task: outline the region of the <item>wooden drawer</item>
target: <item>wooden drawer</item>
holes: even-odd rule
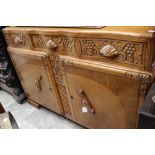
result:
[[[29,36],[27,34],[23,33],[5,33],[5,37],[8,44],[8,46],[13,47],[19,48],[30,49],[30,47]]]
[[[53,52],[58,52],[58,54],[62,54],[75,56],[75,57],[79,56],[81,58],[103,62],[126,67],[148,71],[151,71],[151,66],[155,58],[154,46],[155,48],[154,40],[155,42],[154,31],[155,27],[111,27],[107,26],[109,27],[104,27],[100,29],[93,29],[84,28],[86,29],[78,28],[57,28],[51,27],[53,28],[45,27],[9,27],[4,29],[3,32],[5,35],[8,43],[10,47],[27,48],[31,48],[32,50]],[[16,40],[16,36],[18,36]]]
[[[32,51],[14,48],[9,48],[9,53],[14,65],[22,85],[27,96],[30,101],[48,108],[56,112],[61,113],[62,113],[62,110],[56,89],[55,83],[52,78],[52,73],[50,69],[49,62],[48,54],[44,52],[40,53],[35,52],[35,55]]]
[[[109,39],[99,39],[83,38],[79,38],[81,52],[79,53],[79,57],[95,60],[105,62],[132,67],[130,66],[137,68],[144,69],[145,55],[145,44],[142,42],[135,42],[119,40]]]
[[[50,35],[30,34],[31,44],[32,42],[32,48],[35,50],[44,50],[48,51],[46,50],[53,52],[60,52],[60,54],[62,54],[75,55],[75,51],[74,38],[67,36],[63,36],[58,34],[56,35]]]
[[[115,66],[108,66],[93,64],[93,63],[65,56],[61,56],[61,60],[63,67],[64,71],[64,75],[66,79],[68,86],[69,95],[71,99],[71,104],[74,116],[76,121],[81,124],[89,128],[136,128],[137,118],[137,113],[140,102],[141,84],[145,81],[146,83],[149,82],[149,76],[151,81],[151,75],[148,73],[144,73],[136,72],[114,67]],[[148,78],[148,81],[144,80],[141,76],[142,74]],[[133,76],[127,76],[131,74]]]

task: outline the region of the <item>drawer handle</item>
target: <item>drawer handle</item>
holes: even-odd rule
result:
[[[118,50],[117,52],[116,50],[113,46],[109,45],[105,45],[107,46],[103,46],[100,51],[101,54],[103,54],[103,56],[111,58],[115,56],[118,56],[119,54]]]
[[[83,109],[84,108],[88,109],[86,108],[88,107],[91,113],[94,114],[95,114],[95,110],[92,105],[91,103],[86,96],[85,91],[84,93],[83,89],[80,89],[79,91],[79,95],[82,97],[83,101],[82,100],[83,105]]]
[[[54,41],[50,40],[48,40],[46,44],[47,49],[52,50],[56,49],[58,47],[56,43]]]
[[[16,44],[20,44],[23,43],[23,40],[18,36],[15,37],[15,42]]]
[[[40,76],[39,78],[38,76],[36,83],[35,81],[36,89],[40,92],[42,89],[41,84],[42,76]]]

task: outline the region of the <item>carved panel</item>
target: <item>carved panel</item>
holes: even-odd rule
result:
[[[36,48],[45,48],[45,45],[43,40],[41,36],[36,34],[37,35],[30,35],[31,40],[32,44],[33,47]]]
[[[107,52],[104,50],[110,50],[112,51],[107,51],[108,54],[109,52],[112,56],[116,55],[115,59],[119,61],[122,61],[127,63],[131,63],[135,64],[142,65],[144,61],[144,45],[143,43],[139,43],[122,41],[106,39],[96,39],[92,40],[86,39],[80,39],[81,49],[82,53],[80,54],[83,56],[90,56],[99,58],[107,56],[103,53]],[[110,49],[104,48],[106,47],[111,47]]]
[[[29,48],[29,45],[27,37],[25,34],[17,33],[13,34],[15,33],[8,33],[7,35],[6,33],[6,38],[9,45],[14,47],[25,48]]]
[[[66,51],[66,49],[68,53],[69,51],[69,53],[73,51],[74,49],[74,42],[73,38],[69,37],[62,37],[58,38],[52,38],[55,43],[58,44],[59,49],[63,51]]]
[[[55,55],[51,55],[51,58],[50,56],[52,63],[52,67],[55,78],[57,84],[59,84],[63,85],[64,84],[63,80],[63,76],[61,68],[59,61],[59,56]]]
[[[54,54],[50,57],[51,59],[53,72],[55,77],[55,80],[57,85],[61,100],[65,114],[70,115],[71,115],[71,111],[70,109],[68,97],[67,93],[66,88],[63,77],[63,73],[61,65],[59,60],[59,56],[55,54]]]
[[[71,110],[70,109],[69,102],[66,89],[65,86],[58,84],[58,86],[57,84],[58,88],[60,94],[61,100],[65,114],[71,115]]]
[[[74,39],[72,37],[64,36],[46,36],[36,35],[34,34],[30,36],[32,42],[32,46],[35,48],[41,48],[43,49],[48,47],[46,47],[49,40],[53,41],[57,46],[58,47],[57,51],[61,51],[66,52],[69,54],[69,53],[73,53],[75,52],[74,43]]]

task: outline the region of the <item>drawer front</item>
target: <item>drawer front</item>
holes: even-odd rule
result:
[[[119,70],[113,72],[110,68],[102,69],[102,67],[95,68],[93,64],[93,68],[87,66],[85,62],[79,61],[73,60],[75,61],[68,60],[65,58],[61,58],[68,86],[69,94],[71,101],[71,105],[75,116],[75,120],[79,123],[89,128],[136,128],[138,109],[139,105],[140,85],[141,83],[139,77],[144,78],[137,74],[128,74],[123,71]],[[118,76],[115,72],[119,72]],[[146,76],[148,79],[150,78]]]
[[[131,42],[118,40],[106,39],[94,39],[84,38],[80,38],[79,40],[80,42],[81,52],[79,56],[82,57],[96,60],[105,61],[113,63],[122,64],[122,65],[131,66],[144,69],[145,47],[144,43]]]
[[[52,52],[61,52],[61,54],[66,54],[73,55],[75,54],[74,39],[72,37],[56,35],[57,36],[46,35],[30,34],[30,36],[32,44],[33,49],[38,50],[48,50]]]
[[[47,60],[47,54],[42,54],[34,55],[26,52],[26,53],[21,52],[23,51],[18,52],[14,51],[10,51],[10,55],[16,69],[25,92],[28,98],[33,101],[39,104],[57,112],[60,112],[57,100],[54,94],[54,90],[50,83],[48,76],[48,69],[45,65]]]
[[[21,33],[6,33],[5,36],[6,40],[8,44],[8,46],[13,47],[19,48],[30,49],[29,40],[28,38],[29,36],[25,34]]]

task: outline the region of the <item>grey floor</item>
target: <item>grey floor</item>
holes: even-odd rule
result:
[[[18,125],[20,129],[83,129],[83,127],[61,116],[47,109],[42,107],[39,110],[28,103],[27,102],[23,104],[19,104],[14,100],[12,96],[3,91],[0,91],[0,101],[4,107],[6,111],[10,111],[16,120]]]

